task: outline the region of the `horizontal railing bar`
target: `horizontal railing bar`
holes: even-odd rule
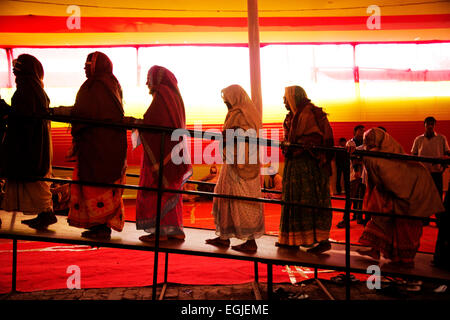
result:
[[[214,183],[201,181],[193,180],[187,180],[186,183],[194,184],[203,185],[215,186],[216,184]],[[66,167],[56,166],[52,166],[53,169],[60,170],[65,170],[72,171],[75,169],[72,167]],[[273,190],[262,188],[261,191],[267,193],[271,193],[282,194],[282,192],[280,191]],[[129,177],[139,178],[141,176],[138,174],[126,173],[126,176]],[[344,198],[339,198],[344,200],[346,199]]]
[[[339,212],[345,212],[345,209],[330,207],[323,207],[308,205],[297,202],[286,202],[281,200],[249,197],[221,194],[199,191],[180,190],[163,188],[161,191],[167,193],[174,193],[194,195],[199,195],[210,196],[229,199],[267,203],[273,203],[283,205],[292,205],[307,208],[325,210]],[[20,177],[26,181],[37,181],[60,182],[74,184],[87,185],[99,187],[106,187],[128,189],[158,192],[157,188],[123,184],[106,183],[79,181],[81,180],[61,179],[52,178],[28,177],[29,178]],[[395,218],[401,218],[415,220],[429,221],[436,222],[438,219],[410,216],[406,216],[393,214],[359,210],[355,209],[351,209],[350,212],[357,213],[366,213],[377,216],[381,216]]]
[[[141,129],[162,132],[172,132],[178,129],[159,126],[153,126],[142,124],[129,124],[105,121],[67,116],[43,115],[37,115],[29,116],[21,115],[19,116],[15,115],[16,117],[32,119],[43,119],[57,122],[74,123],[81,123],[95,125],[108,126],[122,128],[130,130],[135,129]],[[438,158],[424,157],[402,154],[360,150],[356,150],[351,154],[357,155],[380,158],[395,159],[434,163],[445,164],[450,164],[450,158]],[[346,148],[338,147],[328,147],[307,145],[295,143],[286,143],[282,141],[273,140],[256,137],[258,138],[236,135],[236,137],[250,143],[261,143],[275,147],[281,147],[285,146],[289,147],[300,148],[323,151],[343,152],[347,152]],[[183,129],[194,135],[200,135],[202,139],[214,138],[221,139],[223,138],[221,133],[215,133],[204,131],[199,131],[188,129]]]

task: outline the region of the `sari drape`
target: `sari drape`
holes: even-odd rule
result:
[[[6,211],[20,211],[29,214],[52,211],[52,201],[49,182],[42,181],[28,182],[21,179],[23,177],[51,177],[51,170],[52,150],[50,130],[50,121],[38,119],[24,119],[19,116],[44,115],[48,113],[50,101],[44,89],[43,81],[44,71],[40,62],[33,56],[26,54],[22,54],[17,59],[14,66],[17,88],[11,100],[11,107],[5,106],[8,110],[9,119],[4,142],[0,151],[1,173],[8,177],[5,187],[5,194],[1,206]]]
[[[419,246],[422,233],[422,221],[405,219],[401,216],[429,217],[432,213],[445,211],[429,171],[419,162],[394,160],[379,158],[364,157],[363,161],[368,175],[368,187],[363,204],[363,210],[397,214],[399,218],[373,216],[365,228],[359,242],[379,249],[385,257],[396,262],[412,263]],[[379,128],[372,128],[364,134],[364,145],[369,146],[371,151],[375,151],[404,154],[403,147],[388,134]]]
[[[320,152],[315,152],[305,149],[287,149],[285,153],[285,165],[283,173],[283,185],[282,200],[288,202],[298,202],[305,205],[319,206],[327,208],[331,206],[331,202],[329,186],[330,164],[331,159],[327,154]],[[333,138],[332,131],[325,113],[319,108],[313,105],[307,97],[305,91],[299,86],[286,87],[285,96],[291,109],[284,122],[285,138],[289,143],[298,143],[328,146],[333,144]],[[332,214],[330,210],[308,208],[290,205],[282,205],[278,242],[283,245],[297,246],[302,245],[311,245],[321,241],[328,240],[331,226]]]
[[[171,135],[166,133],[164,137],[164,150],[161,156],[161,133],[141,130],[140,137],[144,149],[142,160],[139,186],[158,188],[158,182],[160,157],[164,157],[163,179],[162,177],[163,188],[181,190],[184,184],[192,174],[191,164],[186,161],[176,165],[171,158],[172,149],[180,143],[186,143],[183,136],[179,141],[171,141]],[[144,115],[143,124],[183,129],[186,127],[184,103],[180,94],[175,76],[166,68],[159,66],[153,66],[148,72],[148,80],[151,84],[154,91],[152,103]],[[168,235],[184,234],[182,219],[182,194],[162,193],[160,226],[161,234]],[[143,229],[151,234],[156,230],[157,192],[138,190],[136,204],[136,217],[137,229]],[[185,154],[185,159],[189,159],[189,155]]]
[[[243,240],[253,240],[262,236],[265,232],[264,213],[264,208],[262,203],[251,201],[247,201],[214,197],[213,204],[212,214],[215,220],[216,230],[216,234],[223,239],[229,239],[234,237]],[[261,198],[260,173],[260,166],[259,162],[254,164],[250,163],[251,157],[251,150],[256,151],[256,148],[249,147],[247,142],[245,145],[245,163],[237,163],[238,158],[226,159],[222,167],[214,192],[220,194]],[[261,115],[252,102],[243,88],[237,85],[232,85],[222,90],[224,100],[230,104],[231,108],[228,112],[224,123],[223,130],[240,128],[245,131],[251,129],[255,130],[255,134],[258,134],[258,130],[262,127]],[[237,155],[237,148],[233,143],[234,154]],[[224,146],[224,153],[229,152]],[[234,164],[228,161],[233,160]]]
[[[76,160],[76,169],[73,174],[73,179],[78,180],[105,183],[120,183],[125,181],[127,138],[125,129],[78,124],[74,124],[71,131],[73,138],[73,155]],[[87,80],[83,84],[77,94],[75,104],[71,111],[71,115],[76,117],[116,122],[122,122],[124,114],[122,104],[122,93],[120,85],[112,72],[112,63],[106,55],[100,52],[94,52],[88,56],[91,70]],[[94,187],[71,184],[71,197],[68,221],[70,225],[82,228],[90,228],[97,225],[106,225],[118,231],[122,230],[124,223],[124,211],[122,197],[123,189],[104,187]]]

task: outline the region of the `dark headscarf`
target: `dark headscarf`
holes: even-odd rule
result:
[[[16,77],[17,88],[11,100],[11,111],[8,122],[8,126],[5,140],[4,151],[6,156],[2,158],[4,174],[11,177],[30,176],[44,177],[50,169],[51,155],[50,125],[48,120],[32,119],[26,119],[20,118],[20,116],[43,115],[48,113],[49,99],[43,88],[43,83],[44,71],[41,63],[34,56],[27,54],[22,54],[14,62],[14,66],[13,71]]]
[[[332,129],[328,120],[327,114],[320,108],[314,105],[308,97],[304,89],[299,86],[291,86],[285,88],[285,96],[292,111],[286,117],[284,125],[286,140],[292,143],[298,143],[309,144],[319,146],[332,147],[334,144],[334,139]],[[317,152],[310,152],[319,159],[321,165],[325,167],[331,176],[331,161],[334,155],[332,152]],[[306,113],[310,117],[303,117]],[[310,129],[316,125],[315,130]],[[301,148],[296,150],[302,152]]]
[[[73,148],[78,161],[79,179],[89,181],[108,183],[113,183],[121,177],[125,169],[127,146],[127,135],[125,129],[108,127],[92,126],[81,124],[74,124],[72,128]],[[72,113],[73,117],[115,122],[122,122],[124,115],[122,100],[122,90],[118,81],[112,72],[113,68],[112,63],[106,55],[100,52],[94,52],[88,55],[87,62],[90,66],[88,78],[79,89]]]

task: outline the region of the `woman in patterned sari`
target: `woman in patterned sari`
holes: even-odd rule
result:
[[[301,204],[329,208],[331,204],[329,184],[330,171],[330,158],[327,154],[306,149],[288,148],[285,151],[285,163],[283,175],[283,201],[290,202],[298,202]],[[328,239],[331,226],[332,214],[331,210],[302,207],[288,204],[282,206],[281,218],[277,246],[297,247],[302,246],[309,247],[308,252],[313,253],[321,253],[329,250],[331,246]],[[313,105],[307,97],[306,92],[299,86],[292,86],[285,89],[284,103],[289,112],[284,123],[285,133],[285,142],[292,143],[309,144],[319,146],[333,146],[333,134],[326,115],[321,109]]]
[[[72,149],[69,155],[76,161],[73,179],[90,182],[112,184],[121,184],[125,182],[126,159],[127,149],[127,135],[125,129],[74,123],[71,131],[73,139]],[[85,71],[87,79],[80,88],[77,94],[74,107],[61,107],[53,109],[53,114],[70,115],[76,118],[83,118],[114,122],[122,122],[124,117],[121,86],[113,73],[113,65],[109,58],[101,52],[94,52],[88,55],[85,65]],[[82,233],[82,237],[96,239],[110,239],[111,229],[122,231],[124,224],[124,209],[122,197],[123,188],[98,187],[76,184],[72,184],[68,221],[71,226],[90,229]]]
[[[412,161],[393,160],[389,159],[369,157],[364,157],[363,161],[368,175],[368,191],[364,197],[363,210],[395,214],[400,218],[395,218],[372,215],[371,219],[366,226],[360,238],[359,243],[372,247],[370,250],[359,249],[357,252],[375,259],[380,259],[380,252],[394,264],[406,267],[414,267],[414,258],[419,247],[424,223],[420,220],[402,219],[401,216],[429,217],[433,212],[443,212],[444,208],[429,171],[420,163]],[[364,133],[364,144],[367,150],[383,152],[405,154],[403,147],[386,132],[378,128],[372,128]]]
[[[148,71],[147,85],[153,98],[152,102],[145,114],[143,120],[137,120],[138,123],[155,126],[160,126],[178,129],[186,129],[186,124],[184,103],[177,85],[177,79],[170,70],[160,66],[154,66]],[[182,217],[183,211],[182,194],[162,193],[161,206],[160,229],[160,241],[171,240],[185,240]],[[144,150],[140,174],[139,186],[158,188],[158,183],[160,156],[161,133],[141,130],[140,137]],[[180,141],[172,141],[170,134],[166,134],[163,154],[164,160],[163,179],[163,188],[181,190],[184,184],[192,174],[192,169],[188,154],[183,155],[185,161],[176,165],[172,160],[171,155],[174,148]],[[136,205],[136,215],[137,229],[144,229],[148,234],[138,238],[144,242],[155,242],[155,237],[157,202],[157,193],[153,191],[138,190]],[[181,136],[181,144],[186,142]],[[182,149],[187,152],[187,147]]]
[[[229,247],[230,243],[229,239],[234,237],[246,241],[240,245],[232,246],[234,250],[252,253],[257,252],[257,245],[255,240],[263,235],[265,231],[263,204],[259,202],[247,201],[214,197],[212,214],[215,220],[217,238],[207,239],[205,243],[221,247]],[[260,198],[261,194],[260,179],[260,165],[258,160],[257,149],[245,143],[245,154],[239,152],[239,146],[227,143],[223,150],[226,155],[214,192],[220,194]],[[223,131],[241,129],[245,131],[253,129],[255,138],[262,126],[261,115],[243,88],[238,85],[232,85],[222,90],[223,99],[228,108],[228,112],[223,127]],[[257,161],[252,162],[252,158]]]

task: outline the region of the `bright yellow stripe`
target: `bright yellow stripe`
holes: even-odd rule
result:
[[[432,114],[437,118],[443,120],[450,120],[450,96],[441,96],[431,95],[427,97],[421,96],[413,97],[403,96],[382,96],[362,97],[359,101],[355,98],[339,99],[316,99],[311,97],[315,104],[325,109],[331,122],[353,122],[376,121],[422,121],[427,115]],[[210,106],[206,109],[202,106],[187,104],[186,108],[187,124],[201,123],[206,124],[216,124],[223,123],[226,115],[226,108],[219,101],[217,106]],[[149,100],[127,99],[134,94],[135,90],[124,88],[125,115],[141,118],[147,109]],[[72,88],[45,88],[51,100],[51,107],[73,104],[75,97],[66,93],[77,91]],[[263,104],[263,123],[282,123],[287,112],[281,103],[271,105]],[[438,90],[444,94],[450,92],[450,82],[431,82],[424,85],[442,87]],[[10,102],[14,89],[6,89],[2,88],[1,94],[5,101]],[[413,83],[405,83],[406,88],[410,87],[410,93],[420,90],[424,83]],[[52,127],[64,127],[68,125],[55,123]],[[389,83],[385,85],[393,86],[393,90],[398,90],[398,86]],[[212,107],[216,112],[210,112]],[[424,90],[418,92],[423,94]],[[142,98],[146,97],[143,93]]]
[[[200,28],[198,32],[166,32],[132,33],[50,33],[43,34],[37,33],[0,33],[0,45],[21,47],[34,46],[65,46],[69,44],[73,46],[146,45],[171,44],[225,44],[248,43],[248,35],[246,30],[239,32],[202,32]],[[450,41],[450,28],[441,29],[382,30],[331,31],[289,31],[261,31],[260,36],[261,43],[284,43],[357,42],[377,42],[430,41],[435,40]]]
[[[0,33],[0,45],[5,46],[16,46],[20,47],[33,46],[65,46],[69,44],[72,46],[99,46],[118,45],[161,44],[212,44],[219,43],[223,44],[232,43],[248,43],[248,35],[246,30],[241,32],[166,32],[132,33],[71,33],[48,33],[44,34],[36,33]]]

